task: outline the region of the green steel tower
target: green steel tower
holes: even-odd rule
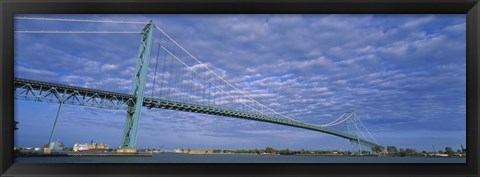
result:
[[[139,49],[138,57],[133,78],[132,93],[136,98],[135,103],[129,106],[127,110],[127,115],[123,137],[122,144],[120,148],[117,152],[136,152],[136,143],[137,133],[141,111],[143,105],[144,97],[145,85],[147,76],[150,57],[153,37],[152,38],[154,25],[151,20],[144,28],[142,33],[141,42]]]

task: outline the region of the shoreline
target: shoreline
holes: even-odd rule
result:
[[[14,156],[19,157],[151,157],[154,155],[151,153],[54,153],[52,154],[17,154]]]
[[[366,155],[346,155],[324,154],[294,154],[290,155],[270,154],[259,154],[237,153],[211,153],[199,154],[177,153],[61,153],[45,154],[16,154],[15,157],[72,157],[151,157],[155,154],[168,154],[191,155],[247,155],[270,156],[330,156],[353,157],[397,157],[402,158],[402,156],[388,156]],[[439,156],[403,156],[405,157],[428,158],[466,158],[466,156],[455,156],[451,157]]]

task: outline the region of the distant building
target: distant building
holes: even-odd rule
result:
[[[51,150],[60,151],[64,149],[64,147],[63,143],[58,140],[50,143],[49,147]]]
[[[73,151],[77,152],[78,151],[84,151],[89,150],[88,145],[86,144],[74,144]]]
[[[82,144],[74,144],[73,151],[77,152],[80,151],[104,151],[110,148],[109,147],[107,144],[98,144],[92,141],[90,142],[92,143]]]

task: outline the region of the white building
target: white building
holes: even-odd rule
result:
[[[85,151],[90,149],[88,145],[89,144],[74,144],[73,151],[77,152],[78,151]]]
[[[64,147],[63,143],[58,140],[57,141],[51,142],[49,146],[50,149],[53,150],[59,151],[64,149]]]

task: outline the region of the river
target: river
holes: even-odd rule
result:
[[[16,158],[16,163],[466,163],[466,158],[455,158],[433,157],[391,157],[383,156],[379,157],[375,156],[313,156],[291,155],[260,155],[238,154],[186,154],[158,153],[160,154],[155,154],[151,157],[22,157]]]

